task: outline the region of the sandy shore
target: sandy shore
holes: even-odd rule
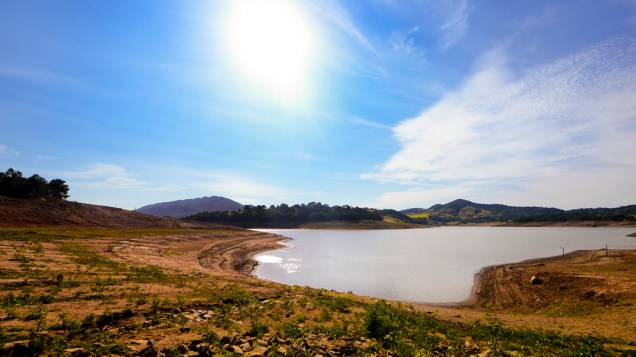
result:
[[[466,322],[485,319],[494,314],[508,325],[558,330],[571,333],[594,334],[632,339],[636,338],[636,311],[632,308],[636,303],[636,250],[597,250],[593,251],[577,251],[560,256],[529,260],[513,264],[484,267],[475,277],[475,283],[471,296],[467,301],[457,304],[414,304],[415,309],[429,311],[444,319]],[[233,248],[230,242],[208,250],[212,253],[220,252],[222,256],[236,257],[235,263],[211,266],[213,270],[229,274],[228,268],[245,275],[255,265],[254,261],[246,263],[254,254],[277,248],[282,237],[274,236],[251,241],[241,241]],[[531,285],[533,275],[541,280],[541,284]],[[226,253],[231,249],[236,249],[235,255]],[[242,254],[242,247],[248,247]]]
[[[194,272],[224,276],[239,276],[250,275],[258,263],[254,258],[256,254],[281,248],[288,238],[273,234],[246,230],[234,231],[207,232],[182,236],[152,237],[118,241],[110,249],[117,259],[132,263],[159,266],[165,269],[175,270],[187,273]]]
[[[159,350],[176,346],[191,352],[208,328],[227,338],[236,332],[256,350],[260,343],[248,335],[253,324],[259,321],[272,329],[269,341],[276,341],[288,351],[303,350],[289,339],[278,340],[273,333],[289,326],[303,324],[306,331],[312,331],[305,341],[312,344],[311,351],[325,355],[325,351],[347,348],[348,339],[328,339],[324,329],[336,324],[357,323],[356,331],[364,326],[359,317],[375,302],[374,298],[301,287],[292,287],[258,279],[250,275],[256,265],[253,255],[278,248],[285,237],[263,232],[234,229],[199,230],[30,229],[0,231],[4,238],[0,242],[2,296],[9,302],[8,295],[38,297],[26,305],[16,305],[0,310],[0,329],[11,342],[4,344],[5,352],[28,344],[29,331],[40,328],[48,337],[62,334],[70,346],[92,351],[100,338],[92,334],[79,335],[59,331],[60,321],[83,322],[94,314],[98,325],[93,331],[106,331],[112,344],[126,345],[132,356],[148,348]],[[597,251],[573,253],[565,256],[484,269],[477,282],[478,286],[471,304],[451,306],[400,303],[390,304],[409,310],[414,309],[458,327],[470,328],[477,320],[490,325],[495,317],[506,326],[554,330],[568,334],[591,335],[635,341],[636,311],[632,308],[636,302],[636,251]],[[538,273],[544,281],[542,285],[529,285],[529,275]],[[460,339],[459,345],[474,344],[480,334]],[[360,349],[372,342],[362,335],[356,338]],[[487,351],[487,341],[482,337],[475,351]],[[231,348],[239,343],[231,342],[222,349]],[[316,337],[322,347],[314,347]],[[30,317],[41,310],[37,318]]]

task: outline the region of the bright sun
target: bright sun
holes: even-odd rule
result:
[[[293,0],[233,0],[227,28],[233,62],[249,78],[262,89],[280,99],[288,101],[297,101],[307,94],[308,86],[308,73],[313,54],[313,42],[311,28],[303,14]]]

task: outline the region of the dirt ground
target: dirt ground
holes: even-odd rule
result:
[[[291,340],[281,339],[274,334],[265,335],[267,341],[249,337],[245,331],[253,328],[255,313],[263,321],[304,325],[310,321],[319,321],[326,312],[316,304],[322,301],[319,294],[328,294],[330,301],[350,301],[351,310],[329,312],[340,321],[358,319],[363,311],[356,302],[371,304],[376,299],[298,287],[290,287],[261,280],[249,275],[255,263],[252,257],[257,253],[277,248],[284,237],[260,232],[236,229],[198,230],[172,230],[24,229],[1,229],[0,250],[0,297],[7,308],[0,310],[0,331],[13,342],[4,343],[4,351],[18,351],[16,344],[33,344],[33,331],[54,338],[61,331],[75,331],[73,326],[84,326],[92,314],[101,330],[96,342],[81,334],[68,344],[75,346],[79,344],[84,351],[116,351],[120,345],[128,349],[125,355],[143,355],[143,350],[161,351],[179,346],[186,351],[210,329],[226,340],[226,349],[247,345],[252,356],[264,355],[263,348],[272,343],[283,349],[321,351],[328,355],[344,355],[350,343],[362,348],[373,342],[361,338],[355,341],[330,339],[325,334],[308,335],[307,344],[316,337],[315,346],[294,346]],[[565,333],[635,340],[635,273],[636,251],[597,251],[574,253],[561,257],[488,268],[480,275],[473,300],[459,306],[412,305],[414,309],[427,312],[440,320],[470,324],[476,321],[488,322],[495,318],[507,326],[557,330]],[[489,348],[483,344],[478,347],[466,339],[461,347],[484,352]],[[544,281],[539,285],[530,285],[530,277],[537,274]],[[219,310],[228,301],[238,305],[221,314]],[[246,296],[251,299],[258,297],[255,304],[241,305],[241,299]],[[9,304],[12,295],[15,303]]]
[[[488,318],[495,316],[509,326],[550,329],[576,334],[618,337],[632,340],[636,338],[636,251],[599,250],[595,251],[580,251],[561,256],[485,268],[476,277],[473,298],[460,306],[444,306],[424,304],[415,304],[416,309],[428,311],[443,319],[468,323],[477,320],[484,321]],[[94,244],[99,251],[115,260],[142,265],[152,265],[186,274],[204,274],[225,277],[241,277],[249,280],[256,279],[248,276],[256,264],[252,257],[259,252],[276,249],[285,238],[271,234],[249,231],[229,231],[224,234],[194,234],[186,237],[182,236],[152,237],[113,241],[105,240]],[[541,284],[532,285],[530,279],[534,276],[542,280]]]
[[[463,306],[446,307],[418,306],[421,310],[431,311],[443,318],[466,322],[483,319],[489,316],[496,316],[507,325],[512,326],[547,329],[585,335],[613,336],[633,340],[636,336],[636,250],[598,250],[596,251],[579,251],[560,256],[484,268],[476,277],[472,298]],[[533,277],[541,279],[534,284],[530,283]]]

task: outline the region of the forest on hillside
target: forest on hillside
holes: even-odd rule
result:
[[[602,221],[621,222],[625,221],[632,222],[636,222],[636,205],[630,205],[616,208],[591,208],[577,209],[556,213],[523,217],[516,219],[515,223],[551,222],[570,222],[593,221],[604,222]]]
[[[330,206],[326,204],[313,202],[306,204],[296,204],[292,206],[285,204],[267,207],[263,205],[252,206],[246,205],[243,210],[215,212],[203,212],[184,218],[191,220],[210,222],[248,228],[295,228],[304,224],[337,221],[353,222],[370,221],[382,221],[385,215],[409,222],[411,221],[408,217],[394,210],[379,210],[345,205],[341,206]]]

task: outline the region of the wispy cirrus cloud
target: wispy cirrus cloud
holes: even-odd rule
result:
[[[17,156],[21,155],[19,151],[9,149],[6,145],[0,144],[0,155]]]
[[[119,165],[102,163],[95,163],[83,169],[72,171],[68,171],[60,174],[71,182],[73,186],[98,189],[118,190],[139,191],[170,191],[176,188],[173,186],[156,186],[137,178],[125,168]]]
[[[72,78],[62,74],[43,69],[19,66],[12,66],[0,65],[0,76],[17,78],[23,80],[51,83],[71,83],[76,81]]]
[[[241,173],[225,172],[218,172],[202,169],[200,170],[189,170],[183,171],[183,177],[180,183],[184,192],[191,192],[194,196],[199,197],[205,195],[218,195],[230,198],[244,204],[277,204],[285,202],[313,201],[324,194],[320,191],[299,190],[288,186],[281,186],[271,182],[266,179]]]
[[[394,135],[402,148],[373,173],[365,174],[363,178],[424,188],[431,187],[431,183],[479,192],[488,187],[495,194],[516,192],[519,196],[548,196],[547,192],[552,192],[551,201],[564,206],[577,206],[577,196],[553,192],[550,187],[567,186],[566,182],[581,189],[602,191],[617,201],[626,201],[621,196],[636,197],[636,189],[624,180],[625,175],[636,178],[636,161],[631,153],[636,151],[636,87],[636,41],[630,38],[618,38],[588,48],[566,58],[516,75],[507,68],[504,51],[494,51],[485,56],[476,70],[462,86],[416,117],[402,122],[394,128]],[[598,171],[604,171],[602,186],[590,179],[599,176]]]
[[[440,26],[441,38],[441,43],[443,48],[448,48],[455,44],[468,31],[468,21],[471,8],[468,0],[454,0],[446,2],[446,6],[444,7],[445,19],[444,23]]]
[[[417,45],[414,37],[420,28],[416,26],[406,31],[394,31],[389,37],[388,42],[391,49],[396,52],[412,58],[420,65],[426,62],[426,51],[421,47]]]
[[[352,117],[351,122],[358,125],[365,126],[377,129],[386,130],[391,130],[391,127],[387,125],[379,123],[379,122],[369,120],[358,117]]]

